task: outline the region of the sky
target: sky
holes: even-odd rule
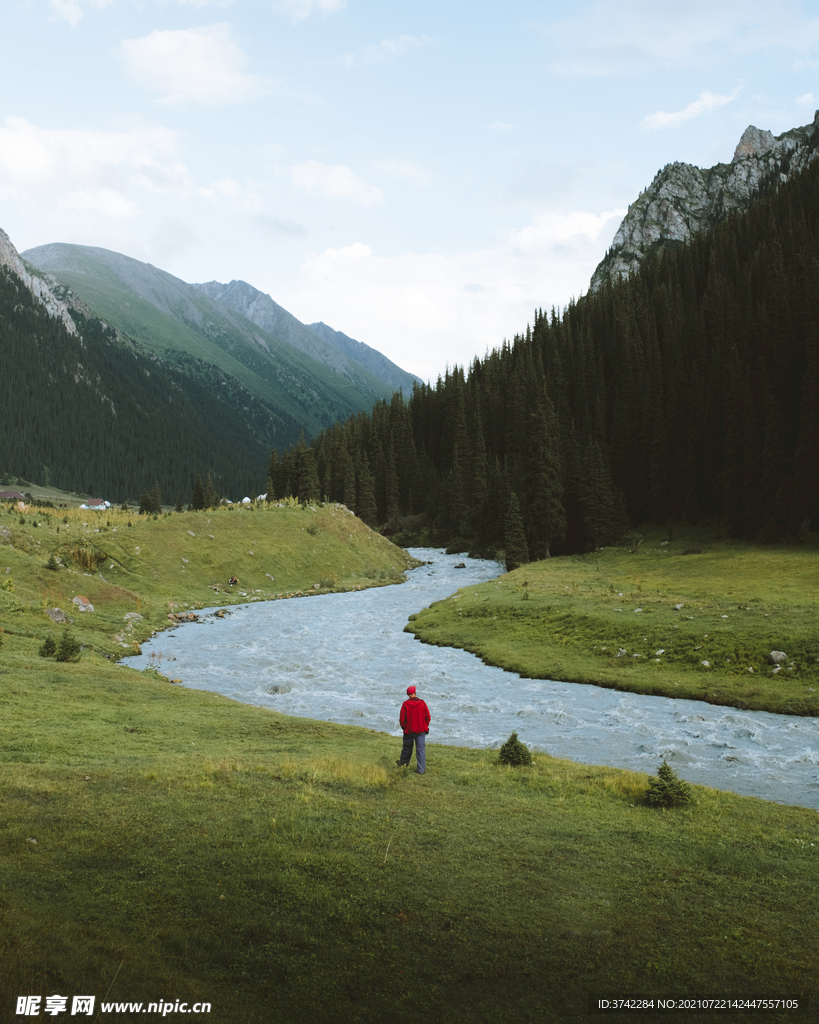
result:
[[[819,4],[791,0],[691,0],[678,6],[649,0],[578,2],[422,0],[4,0],[0,77],[0,224],[19,250],[56,241],[101,246],[152,264],[189,282],[244,280],[270,295],[304,323],[320,321],[378,349],[405,369],[431,382],[448,367],[465,365],[525,329],[537,308],[561,307],[583,294],[629,205],[663,165],[680,159],[703,167],[730,160],[740,135],[750,123],[777,134],[811,121],[819,102]]]

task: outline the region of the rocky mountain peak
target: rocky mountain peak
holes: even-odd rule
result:
[[[772,148],[776,139],[769,130],[761,130],[751,124],[744,131],[734,152],[733,161],[750,156],[757,157],[762,155]]]
[[[61,320],[70,334],[77,335],[77,329],[66,305],[55,293],[61,288],[56,279],[48,275],[32,273],[32,268],[22,259],[6,232],[0,229],[0,266],[8,268],[22,280],[24,284],[45,308],[51,316]]]
[[[589,290],[594,292],[607,280],[625,279],[635,270],[648,252],[668,242],[684,242],[694,234],[707,229],[730,212],[747,207],[766,183],[785,180],[805,167],[819,154],[819,110],[811,124],[790,130],[778,136],[752,125],[743,132],[730,164],[721,163],[705,169],[679,161],[665,166],[630,207],[615,235],[610,248],[592,276]]]

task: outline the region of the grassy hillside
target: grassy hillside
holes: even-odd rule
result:
[[[34,656],[47,635],[59,639],[63,626],[46,616],[46,609],[58,609],[75,620],[72,629],[79,641],[90,649],[82,657],[89,664],[98,664],[101,657],[118,659],[155,630],[167,626],[169,612],[344,588],[353,589],[397,580],[412,561],[406,553],[369,529],[342,506],[301,507],[292,505],[223,508],[210,512],[170,513],[154,520],[115,510],[108,513],[39,509],[22,514],[8,506],[0,514],[0,627],[5,644],[0,651],[5,668]],[[80,613],[73,601],[77,595],[88,599],[95,612]],[[241,585],[228,588],[228,579],[235,573]],[[57,570],[46,567],[51,556],[60,561]]]
[[[633,539],[630,547],[605,549],[585,556],[567,556],[529,564],[495,581],[461,591],[414,616],[406,628],[426,643],[467,648],[487,662],[529,677],[588,683],[634,692],[702,700],[715,704],[798,715],[819,715],[819,638],[816,631],[816,582],[819,571],[819,550],[814,546],[762,546],[720,539],[705,529],[678,531],[672,539],[659,530]],[[788,655],[778,671],[767,660],[773,650]]]
[[[206,327],[198,329],[116,284],[79,273],[59,272],[56,276],[90,307],[94,314],[151,351],[197,378],[196,359],[216,367],[236,380],[253,395],[266,403],[278,415],[293,418],[311,434],[353,411],[369,408],[376,397],[386,397],[389,390],[384,384],[375,392],[363,393],[351,382],[312,360],[306,355],[278,341],[258,328],[253,328],[264,345],[251,341],[227,321],[216,322],[205,320]]]

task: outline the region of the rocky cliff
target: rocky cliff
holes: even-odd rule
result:
[[[77,329],[66,305],[56,293],[61,291],[59,283],[49,275],[37,274],[21,257],[6,233],[0,228],[0,267],[7,267],[18,276],[51,316],[61,320],[70,334],[77,335]]]
[[[678,162],[668,165],[658,172],[651,184],[630,207],[615,235],[610,248],[592,276],[589,290],[595,292],[604,281],[626,278],[637,267],[648,252],[667,242],[683,242],[696,233],[707,229],[730,212],[748,206],[760,189],[784,180],[806,167],[819,153],[819,110],[811,124],[790,130],[777,137],[769,131],[750,126],[744,132],[736,148],[731,162],[704,169]]]

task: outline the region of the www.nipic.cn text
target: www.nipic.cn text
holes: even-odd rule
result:
[[[50,996],[18,996],[16,1009],[17,1016],[30,1016],[50,1015],[54,1018],[64,1013],[72,1016],[93,1014],[96,1002],[96,996],[63,996],[55,994]],[[156,1002],[100,1002],[98,1013],[143,1013],[158,1014],[164,1017],[171,1014],[206,1014],[211,1012],[211,1004],[160,1000]]]

